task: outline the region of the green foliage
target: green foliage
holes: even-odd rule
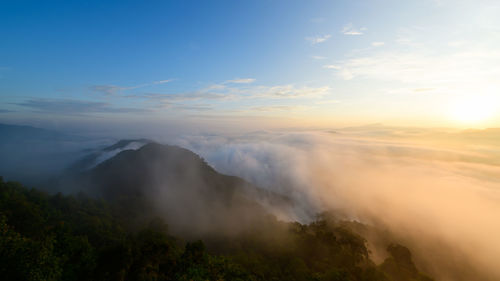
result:
[[[150,223],[138,229],[131,228],[118,209],[101,200],[95,200],[82,195],[74,197],[58,194],[51,196],[33,189],[28,189],[17,183],[2,181],[0,176],[0,275],[2,280],[142,280],[146,281],[175,280],[271,280],[368,281],[431,280],[419,273],[413,264],[409,250],[399,245],[391,245],[388,250],[393,255],[378,267],[370,261],[365,239],[325,216],[310,224],[286,223],[270,218],[265,219],[250,232],[236,236],[210,239],[185,243],[167,234],[168,228],[161,219],[152,219]]]
[[[61,276],[61,270],[59,264],[59,259],[54,253],[53,249],[54,239],[51,237],[47,237],[42,240],[35,240],[22,236],[11,228],[6,222],[5,216],[1,214],[0,219],[0,276],[6,280],[58,280]]]
[[[387,251],[392,255],[383,262],[379,267],[389,276],[389,280],[394,281],[432,281],[432,279],[418,272],[418,271],[414,264],[413,264],[410,251],[405,247],[401,245],[397,244],[392,244],[388,246]]]

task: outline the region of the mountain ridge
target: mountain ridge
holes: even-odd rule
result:
[[[70,184],[80,184],[79,190],[108,201],[115,202],[117,206],[127,206],[125,210],[130,217],[139,220],[143,220],[144,216],[149,217],[159,216],[166,217],[172,227],[182,232],[210,232],[233,224],[237,221],[253,221],[272,213],[278,216],[290,211],[293,207],[292,201],[285,196],[274,193],[256,186],[238,177],[220,174],[201,157],[188,149],[173,145],[167,145],[151,142],[135,150],[131,149],[122,151],[92,168],[82,172]],[[190,220],[197,223],[185,223]],[[207,221],[215,225],[210,226]]]

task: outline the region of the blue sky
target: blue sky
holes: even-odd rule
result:
[[[471,1],[426,0],[418,1],[363,0],[341,1],[263,1],[1,1],[0,6],[0,119],[9,122],[33,122],[37,121],[114,119],[125,120],[171,120],[219,118],[240,118],[247,121],[270,118],[285,126],[327,126],[381,122],[397,124],[447,126],[495,126],[498,122],[498,107],[487,106],[497,102],[500,58],[499,4],[489,0]]]

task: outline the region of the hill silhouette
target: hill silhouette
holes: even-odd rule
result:
[[[280,212],[293,207],[290,200],[284,196],[273,193],[255,186],[238,177],[220,174],[195,153],[183,148],[151,142],[137,149],[124,150],[94,167],[79,174],[76,178],[80,190],[113,203],[121,214],[125,214],[128,220],[142,221],[146,217],[160,216],[166,219],[174,232],[191,233],[209,233],[215,231],[219,233],[234,233],[245,230],[248,225],[254,224],[274,211]]]

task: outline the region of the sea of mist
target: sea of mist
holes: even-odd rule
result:
[[[317,214],[324,211],[331,211],[343,218],[360,222],[368,226],[361,234],[366,237],[374,261],[381,263],[386,256],[385,246],[394,241],[410,247],[418,268],[439,280],[500,280],[500,270],[497,265],[500,258],[500,245],[497,241],[500,233],[500,129],[464,130],[371,126],[316,130],[267,130],[242,133],[219,132],[210,134],[167,131],[164,135],[159,128],[131,136],[135,138],[147,137],[161,143],[177,145],[191,150],[202,157],[220,173],[238,176],[256,185],[293,199],[294,207],[283,211],[270,210],[282,220],[306,223],[314,220]],[[23,149],[4,149],[4,162],[11,168],[28,166],[31,172],[21,178],[29,180],[39,173],[52,175],[63,168],[66,162],[75,160],[97,147],[105,147],[124,137],[124,133],[114,136],[105,134],[81,139],[71,139],[61,144],[42,140],[43,145],[29,146],[37,149],[37,153]],[[183,201],[168,193],[162,193],[164,197],[151,194],[165,205],[169,202],[196,205],[196,196],[186,193]],[[102,154],[96,164],[112,157],[125,149],[139,149],[144,143],[140,142]],[[51,168],[50,173],[42,171],[38,167]],[[58,157],[53,157],[55,151],[59,151]],[[7,179],[16,179],[14,174]]]
[[[333,130],[261,131],[247,134],[227,135],[184,135],[168,141],[190,149],[202,156],[219,172],[239,176],[255,184],[291,197],[296,204],[295,211],[282,218],[304,222],[311,221],[318,212],[332,210],[348,219],[359,221],[373,227],[363,233],[368,240],[374,261],[381,261],[385,256],[384,246],[394,241],[407,245],[412,251],[418,266],[439,280],[499,280],[500,245],[497,240],[500,234],[500,145],[496,141],[500,135],[500,131],[495,129],[462,131],[438,129],[394,128],[377,126]]]

